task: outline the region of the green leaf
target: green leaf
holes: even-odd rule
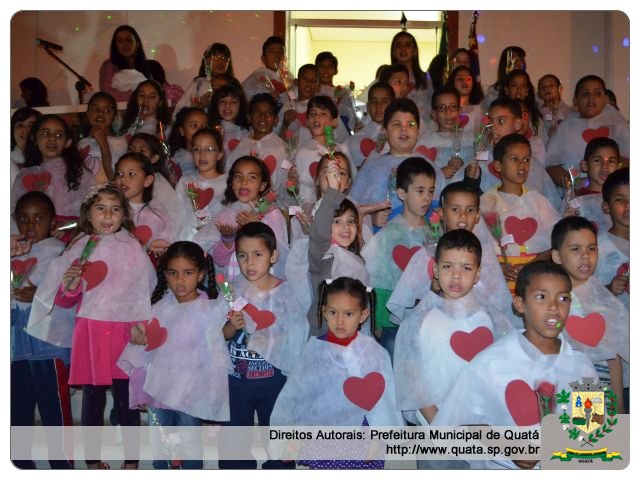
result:
[[[559,404],[561,404],[568,403],[570,398],[570,393],[567,392],[563,389],[561,392],[556,394],[557,402]]]
[[[570,423],[570,418],[566,412],[565,412],[561,415],[560,415],[559,419],[562,424],[566,424]]]
[[[579,431],[577,428],[573,428],[573,429],[568,431],[570,440],[571,439],[577,439],[579,435]]]

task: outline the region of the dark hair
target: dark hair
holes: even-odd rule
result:
[[[526,296],[526,290],[529,286],[532,280],[532,277],[539,275],[554,275],[562,277],[569,285],[570,290],[572,284],[569,276],[562,266],[549,260],[544,260],[540,261],[534,261],[527,264],[520,271],[517,275],[515,287],[515,295],[524,299]]]
[[[562,219],[555,224],[552,230],[551,237],[551,246],[552,250],[560,250],[569,232],[583,230],[590,230],[597,238],[597,229],[590,221],[583,217],[579,216],[569,216]]]
[[[38,78],[34,77],[27,77],[20,82],[19,85],[22,89],[28,90],[30,93],[28,101],[26,101],[28,108],[49,106],[47,86]]]
[[[447,84],[434,91],[431,100],[431,106],[432,110],[436,109],[438,98],[443,95],[447,94],[454,95],[456,98],[457,104],[460,105],[460,94],[458,90],[454,87]]]
[[[602,193],[603,201],[609,203],[615,189],[621,186],[628,185],[630,184],[629,177],[629,167],[623,167],[613,172],[608,176],[603,185],[602,189]]]
[[[404,73],[409,77],[409,72],[407,68],[403,65],[399,64],[394,64],[392,65],[388,65],[383,68],[380,73],[379,80],[380,82],[389,83],[393,74],[400,73]]]
[[[311,98],[310,98],[307,104],[307,116],[308,116],[312,108],[316,108],[326,110],[330,112],[332,119],[338,118],[338,109],[334,101],[329,97],[325,95],[317,95]]]
[[[356,224],[356,236],[354,240],[346,249],[356,255],[360,256],[360,251],[362,246],[362,242],[361,227],[360,218],[358,210],[354,203],[347,198],[345,198],[334,212],[333,219],[340,217],[349,211],[352,211],[354,215]]]
[[[219,125],[223,122],[218,110],[220,101],[227,97],[231,97],[237,99],[239,103],[238,113],[234,121],[235,124],[245,129],[249,129],[248,110],[248,105],[245,93],[242,88],[232,84],[229,84],[222,87],[215,91],[211,99],[208,110],[209,125]]]
[[[144,50],[142,41],[139,35],[135,29],[129,25],[122,25],[117,27],[112,36],[109,61],[120,70],[131,68],[127,61],[118,50],[116,39],[117,34],[123,31],[131,32],[136,42],[136,46],[134,64],[133,68],[143,74],[147,78],[151,78],[151,73]]]
[[[150,157],[149,160],[155,173],[160,173],[167,181],[171,183],[169,170],[167,165],[169,158],[159,139],[154,135],[141,132],[132,136],[129,142],[129,146],[133,140],[139,139],[145,142],[152,152],[152,155],[158,155],[158,160],[156,163],[152,163]]]
[[[216,144],[220,151],[224,153],[223,146],[223,140],[222,136],[218,130],[208,127],[204,127],[195,132],[192,138],[192,143],[195,138],[202,136],[209,136],[213,138]],[[223,174],[225,171],[225,159],[224,155],[221,159],[216,162],[216,172],[219,174]]]
[[[411,62],[411,68],[413,73],[415,84],[415,88],[419,90],[422,89],[427,89],[428,85],[425,73],[420,66],[419,59],[419,49],[415,37],[411,34],[405,31],[400,31],[392,39],[390,51],[391,60],[391,64],[394,65],[398,63],[393,54],[394,42],[401,36],[406,36],[410,38],[415,50],[415,54]]]
[[[603,89],[606,94],[606,84],[604,80],[600,77],[596,75],[586,75],[579,79],[575,87],[574,93],[574,97],[577,97],[580,89],[582,88],[583,84],[589,81],[596,81],[601,83]]]
[[[149,68],[150,74],[150,79],[154,80],[160,84],[160,85],[164,85],[166,82],[166,73],[163,67],[159,61],[150,58],[147,62]]]
[[[509,110],[517,120],[522,118],[522,109],[519,102],[513,99],[506,97],[499,97],[492,101],[489,107],[489,111],[494,108],[504,108]]]
[[[14,132],[17,123],[22,122],[35,115],[36,120],[42,115],[39,111],[29,107],[23,107],[16,110],[11,117],[11,131],[10,135],[11,141],[11,151],[16,147],[17,143],[15,139]],[[29,131],[27,138],[28,141],[28,138],[30,132]],[[26,149],[26,143],[25,146]]]
[[[235,160],[228,173],[227,184],[224,195],[224,199],[220,202],[224,205],[230,204],[238,200],[233,190],[232,185],[234,175],[239,164],[246,162],[253,163],[259,167],[261,175],[261,183],[266,183],[266,187],[258,195],[262,195],[271,189],[271,184],[270,175],[267,167],[261,159],[249,155],[245,155]]]
[[[269,36],[265,41],[262,46],[262,56],[266,55],[267,48],[272,45],[280,45],[284,48],[285,46],[285,42],[283,38],[279,36]]]
[[[444,74],[447,69],[447,55],[440,53],[433,57],[431,61],[427,70],[428,74],[430,78],[434,89],[443,86]]]
[[[469,95],[469,104],[473,105],[477,105],[481,103],[484,98],[482,87],[475,77],[471,68],[464,65],[460,65],[454,69],[451,73],[448,78],[447,85],[454,86],[455,76],[461,71],[468,71],[472,81],[472,87],[471,91]],[[466,50],[464,49],[458,49],[461,50]]]
[[[369,86],[367,101],[371,101],[372,92],[375,90],[385,90],[387,94],[391,97],[391,101],[395,99],[395,92],[391,86],[387,83],[378,81]]]
[[[115,166],[116,171],[122,161],[127,160],[131,160],[136,161],[143,171],[145,176],[154,176],[154,180],[155,182],[154,170],[149,158],[145,154],[134,152],[127,152],[119,158]],[[153,189],[154,183],[152,182],[149,186],[144,188],[142,197],[145,208],[153,198]]]
[[[436,173],[432,165],[427,160],[422,157],[408,157],[399,164],[397,171],[396,184],[396,188],[400,188],[407,191],[416,176],[420,175],[424,175],[435,180],[436,176]]]
[[[538,81],[538,90],[540,90],[541,84],[546,78],[550,78],[553,79],[557,86],[559,87],[562,85],[560,80],[556,75],[548,73],[540,77]]]
[[[256,108],[258,104],[265,103],[269,105],[275,115],[278,115],[279,108],[277,104],[271,94],[267,93],[258,93],[252,97],[249,103],[248,108],[248,112],[250,116]]]
[[[590,140],[585,149],[583,160],[588,163],[589,158],[593,155],[601,148],[608,147],[614,149],[617,157],[620,157],[620,152],[618,143],[614,139],[607,137],[598,137]]]
[[[607,88],[606,90],[605,88],[605,94],[607,95],[609,103],[612,106],[617,110],[619,110],[619,108],[617,104],[617,98],[614,92],[611,90]]]
[[[316,78],[318,75],[318,69],[316,65],[309,63],[300,66],[299,68],[297,77],[299,78],[305,70],[313,70],[316,74]]]
[[[495,161],[502,162],[505,155],[509,147],[515,144],[525,144],[530,147],[530,143],[526,137],[520,134],[516,133],[512,133],[501,138],[498,142],[494,147],[493,152],[493,157]]]
[[[170,245],[160,259],[157,272],[157,284],[151,296],[151,304],[155,304],[167,293],[168,289],[166,277],[165,273],[169,263],[172,259],[181,257],[189,260],[197,266],[198,270],[206,272],[206,286],[203,281],[196,286],[207,293],[208,299],[214,299],[218,297],[213,260],[211,256],[204,252],[198,244],[188,241],[179,241]]]
[[[519,69],[514,69],[508,74],[504,80],[502,90],[498,93],[502,97],[508,97],[508,93],[506,91],[511,80],[519,76],[523,77],[526,79],[528,91],[526,97],[522,100],[529,110],[529,116],[531,120],[531,125],[536,135],[538,132],[538,127],[542,122],[542,115],[538,108],[536,98],[534,87],[527,72]]]
[[[318,66],[320,62],[327,60],[331,61],[331,62],[336,69],[338,68],[338,60],[331,52],[327,51],[322,51],[324,52],[321,52],[316,55],[314,63],[316,67]]]
[[[131,211],[128,200],[122,191],[118,189],[115,184],[104,184],[101,188],[97,189],[91,197],[85,199],[81,205],[78,223],[78,230],[88,235],[95,234],[94,230],[89,218],[89,213],[90,209],[98,200],[100,194],[115,195],[120,201],[123,212],[123,218],[121,227],[130,232],[134,231],[135,225],[131,217]]]
[[[241,227],[236,233],[235,244],[236,251],[238,250],[238,246],[241,240],[245,238],[255,238],[263,240],[267,248],[271,254],[277,250],[277,242],[275,234],[270,226],[261,222],[250,222]]]
[[[462,181],[454,182],[447,185],[442,191],[440,195],[440,204],[443,209],[446,202],[447,198],[451,195],[458,193],[465,193],[470,194],[475,196],[476,200],[476,206],[479,207],[480,201],[480,192],[478,187]]]
[[[417,107],[414,101],[410,99],[406,98],[401,98],[399,99],[395,99],[389,104],[385,110],[383,120],[383,126],[386,128],[392,117],[396,112],[408,113],[412,115],[416,121],[418,128],[420,125],[420,115]]]
[[[456,249],[461,250],[465,250],[476,255],[476,264],[480,267],[482,255],[482,247],[480,242],[476,235],[470,231],[465,229],[455,229],[444,233],[437,243],[435,254],[435,261],[439,262],[443,251]]]
[[[24,208],[24,205],[28,203],[39,203],[44,205],[50,215],[51,220],[55,219],[56,215],[55,205],[49,196],[43,192],[39,191],[31,191],[22,195],[18,200],[15,206],[14,211],[14,215],[22,208]]]
[[[176,115],[170,135],[167,142],[169,148],[172,154],[174,154],[179,150],[187,147],[186,139],[180,131],[180,127],[184,128],[184,124],[191,113],[200,113],[208,120],[207,114],[202,108],[194,106],[184,106]]]
[[[229,58],[229,62],[226,73],[234,77],[231,52],[229,48],[226,44],[217,42],[212,44],[204,51],[197,77],[206,77],[205,60],[206,56],[212,56],[221,54]]]
[[[501,54],[498,66],[497,77],[496,82],[492,86],[500,92],[504,84],[504,80],[507,75],[507,64],[509,52],[517,54],[518,56],[522,58],[523,66],[522,70],[526,70],[526,53],[522,47],[516,46],[509,46],[504,48]]]
[[[347,277],[340,277],[330,281],[330,284],[324,279],[319,286],[319,296],[317,316],[318,328],[322,328],[323,320],[322,308],[326,306],[328,297],[333,294],[344,293],[359,300],[360,306],[363,309],[369,308],[369,317],[372,334],[375,328],[375,316],[376,298],[374,289],[366,287],[360,280]]]
[[[74,190],[78,190],[82,176],[83,174],[91,175],[91,173],[84,163],[77,148],[77,145],[71,129],[61,116],[53,114],[49,114],[40,116],[33,125],[26,143],[24,154],[25,160],[24,167],[38,166],[42,164],[42,154],[38,148],[36,136],[42,125],[49,120],[54,120],[60,123],[63,127],[67,141],[70,141],[70,145],[63,150],[61,155],[66,166],[65,179],[67,185],[68,191]]]
[[[88,116],[88,111],[91,105],[95,103],[98,100],[102,99],[108,102],[113,112],[114,116],[114,121],[118,114],[117,105],[115,98],[110,94],[103,91],[99,91],[92,95],[87,105],[87,111],[80,115],[81,126],[81,130],[84,137],[90,137],[92,127],[89,121]],[[113,122],[108,131],[113,135],[116,133],[113,127]]]
[[[126,133],[129,128],[133,125],[138,114],[139,107],[137,97],[142,86],[149,85],[156,89],[159,99],[156,115],[157,121],[162,123],[165,127],[169,125],[171,118],[171,113],[167,103],[165,92],[161,85],[157,82],[153,80],[146,80],[139,83],[131,95],[128,101],[124,116],[122,128],[122,132]],[[159,123],[156,130],[159,131]]]

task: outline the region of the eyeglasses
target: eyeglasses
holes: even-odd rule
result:
[[[201,147],[193,146],[191,150],[193,154],[197,153],[201,153],[200,152],[204,153],[219,152],[218,148],[214,146],[209,146]]]
[[[439,104],[441,105],[436,105],[436,110],[441,113],[450,112],[456,112],[460,111],[460,106],[458,105],[449,105]]]
[[[64,132],[53,132],[49,130],[40,130],[37,132],[37,136],[44,139],[52,137],[56,139],[57,140],[64,139],[66,136]]]

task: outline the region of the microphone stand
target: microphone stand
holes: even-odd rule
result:
[[[75,88],[78,93],[79,97],[79,103],[83,105],[83,99],[85,90],[92,87],[92,84],[86,79],[78,73],[71,67],[55,54],[51,50],[51,49],[45,46],[44,48],[45,52],[51,56],[57,61],[61,64],[67,69],[75,75],[78,80],[75,84]]]

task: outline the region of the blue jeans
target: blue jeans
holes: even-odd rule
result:
[[[381,327],[381,335],[379,339],[379,343],[382,347],[386,349],[390,356],[392,362],[393,362],[394,350],[396,335],[397,337],[398,327],[391,327],[393,328],[385,327]]]
[[[162,427],[185,426],[193,427],[202,425],[202,420],[184,413],[167,409],[148,407],[149,413],[149,425],[153,426],[157,425]],[[183,449],[187,449],[191,457],[198,453],[202,457],[202,448],[201,433],[200,429],[193,429],[193,436],[191,432],[187,435],[181,434],[181,444]],[[203,469],[203,460],[192,460],[181,460],[181,469]],[[169,469],[171,460],[154,460],[152,463],[154,469]],[[160,434],[158,437],[161,443],[159,446],[164,449],[168,447],[162,442],[167,440]],[[163,432],[165,436],[172,432],[170,428],[163,428]],[[180,452],[176,452],[178,456]]]

